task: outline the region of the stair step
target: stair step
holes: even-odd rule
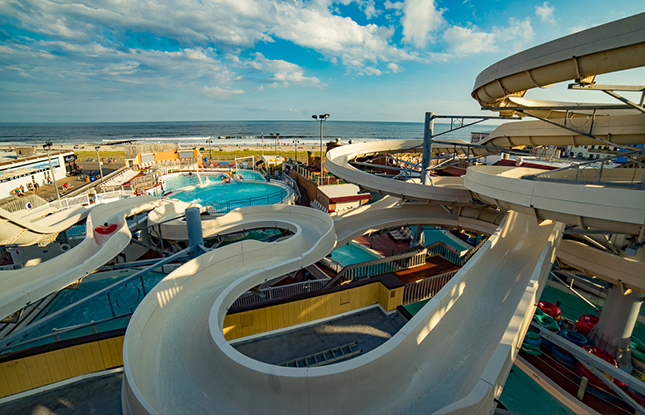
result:
[[[362,353],[362,349],[356,350],[352,349],[357,346],[357,341],[351,343],[316,353],[281,363],[280,366],[293,367],[316,367],[346,359]]]

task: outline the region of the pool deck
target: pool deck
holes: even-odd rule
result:
[[[240,352],[256,360],[272,364],[277,364],[327,350],[357,341],[357,349],[363,349],[362,354],[369,352],[384,343],[400,330],[408,320],[397,312],[389,316],[385,315],[378,307],[368,309],[321,323],[282,333],[254,339],[247,342],[235,343],[234,347]]]

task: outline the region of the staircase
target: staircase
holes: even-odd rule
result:
[[[347,359],[362,353],[362,349],[357,350],[353,349],[357,346],[357,341],[344,345],[296,359],[284,362],[280,366],[304,368],[305,367],[312,367],[321,366]]]

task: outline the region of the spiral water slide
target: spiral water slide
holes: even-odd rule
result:
[[[144,197],[130,198],[96,206],[90,210],[86,223],[86,237],[80,244],[66,252],[52,259],[34,266],[27,267],[17,270],[0,272],[0,318],[5,317],[21,309],[30,303],[62,288],[87,275],[111,260],[130,244],[131,234],[126,221],[126,217],[152,209],[159,204],[159,199],[151,196]],[[118,224],[117,230],[109,235],[95,235],[94,226],[105,222]],[[70,217],[75,219],[76,215],[73,210],[67,210]],[[77,222],[74,221],[66,222],[68,227]]]
[[[552,102],[524,98],[525,93],[532,88],[545,88],[555,83],[578,79],[582,83],[592,82],[597,75],[645,66],[645,13],[636,15],[576,33],[529,49],[502,60],[482,71],[475,81],[472,95],[482,106],[509,115],[519,113],[506,108],[521,108],[520,115],[533,114],[563,123],[566,118],[569,127],[584,133],[591,133],[602,140],[621,145],[643,143],[643,132],[645,128],[645,118],[642,112],[636,109],[622,110],[591,110],[594,104]],[[563,145],[597,145],[602,143],[588,136],[539,121],[503,124],[480,144],[501,147],[509,147]]]

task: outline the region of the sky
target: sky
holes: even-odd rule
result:
[[[314,114],[331,113],[330,120],[423,122],[424,113],[481,115],[479,105],[469,96],[476,77],[484,68],[516,52],[584,29],[645,11],[644,0],[605,1],[425,0],[107,0],[0,0],[0,122],[101,122],[265,120],[307,120]],[[629,71],[618,83],[643,84],[645,71],[641,68]],[[566,87],[555,87],[548,99],[565,99]],[[547,99],[542,90],[526,97]],[[601,83],[618,82],[608,74]],[[587,100],[588,91],[576,91],[586,96],[572,100]]]

